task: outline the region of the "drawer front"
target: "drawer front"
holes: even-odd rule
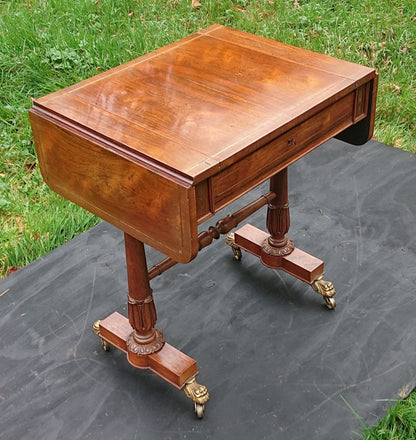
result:
[[[351,125],[354,119],[355,92],[352,92],[333,104],[327,107],[312,117],[293,128],[259,149],[212,177],[211,182],[211,211],[216,212],[256,186],[263,182],[280,170],[284,168]]]

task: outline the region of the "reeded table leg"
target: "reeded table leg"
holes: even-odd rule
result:
[[[204,411],[204,405],[209,399],[207,388],[195,382],[195,377],[198,373],[195,360],[189,357],[167,343],[161,330],[155,328],[157,316],[149,281],[144,247],[143,243],[125,233],[125,241],[128,281],[128,319],[116,312],[104,319],[94,323],[93,330],[100,338],[104,349],[108,351],[108,343],[126,353],[128,361],[136,368],[150,369],[171,384],[179,389],[184,389],[186,394],[195,404],[195,410],[197,417],[202,418]]]
[[[265,241],[263,245],[264,251],[267,254],[277,256],[282,256],[289,255],[294,249],[294,242],[284,235],[289,231],[290,225],[290,219],[288,193],[287,168],[286,168],[270,179],[270,191],[274,192],[277,196],[268,205],[266,221],[266,225],[270,235]]]
[[[324,272],[324,262],[310,255],[295,247],[293,241],[286,236],[290,226],[290,221],[287,180],[287,168],[270,178],[270,190],[275,196],[268,204],[266,223],[269,234],[247,224],[235,232],[233,237],[229,235],[228,244],[233,248],[241,248],[259,257],[263,264],[273,269],[281,269],[311,285],[316,292],[322,295],[328,308],[332,310],[335,306],[335,290],[332,283],[322,279]]]
[[[128,359],[133,365],[139,367],[147,367],[147,361],[146,355],[156,353],[163,348],[165,341],[163,333],[155,327],[157,317],[153,297],[148,278],[146,259],[144,247],[143,243],[135,239],[129,235],[125,234],[125,243],[128,283],[128,312],[129,322],[133,330],[127,341]]]

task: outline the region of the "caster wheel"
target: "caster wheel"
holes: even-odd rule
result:
[[[316,279],[311,283],[311,287],[319,294],[323,296],[325,302],[328,309],[331,310],[335,308],[336,304],[335,300],[333,297],[336,292],[332,282],[323,280],[323,274]]]
[[[102,347],[104,351],[109,352],[110,350],[111,346],[108,342],[103,339],[100,338]]]
[[[110,351],[110,347],[111,347],[109,343],[100,337],[100,328],[100,320],[98,320],[94,322],[92,330],[94,334],[95,334],[101,338],[100,339],[103,350],[107,352]]]
[[[232,249],[234,254],[234,259],[237,261],[241,261],[242,257],[242,253],[240,248],[236,247]]]
[[[201,404],[195,403],[195,413],[198,419],[202,419],[204,416],[204,411],[205,409],[203,404]]]
[[[335,308],[336,304],[336,302],[334,298],[332,297],[324,297],[325,302],[328,309],[331,310]]]
[[[194,405],[195,413],[198,419],[202,419],[204,415],[204,405],[209,399],[209,395],[208,391],[206,387],[197,383],[194,376],[186,383],[183,389],[187,397],[194,401]]]
[[[225,239],[226,244],[230,246],[232,251],[234,255],[234,259],[239,262],[242,258],[242,254],[241,249],[237,246],[235,244],[235,237],[234,233],[229,233],[228,235],[227,233],[226,241]]]

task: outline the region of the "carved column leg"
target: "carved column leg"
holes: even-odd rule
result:
[[[199,419],[203,417],[205,404],[209,399],[209,394],[206,387],[197,383],[195,378],[198,373],[196,361],[169,344],[165,342],[163,333],[155,327],[157,316],[149,281],[145,252],[143,243],[125,233],[125,245],[128,281],[128,318],[115,312],[103,320],[98,321],[94,324],[93,331],[102,339],[104,349],[110,344],[127,354],[128,361],[136,368],[148,368],[179,389],[183,389],[188,397],[194,402],[195,412]]]
[[[263,264],[273,269],[281,269],[303,281],[311,285],[316,292],[322,295],[328,308],[333,309],[336,303],[334,298],[335,290],[332,283],[322,279],[324,271],[324,262],[295,247],[293,241],[286,237],[290,226],[290,220],[288,194],[287,167],[270,179],[270,194],[275,194],[274,198],[268,201],[266,224],[269,234],[251,225],[246,225],[235,232],[233,239],[230,243],[259,257]]]
[[[160,330],[155,328],[157,318],[155,306],[153,300],[152,290],[149,283],[145,252],[143,243],[136,239],[125,233],[125,246],[128,281],[128,316],[130,325],[134,329],[127,341],[127,346],[129,357],[137,367],[141,363],[139,357],[133,355],[143,356],[158,352],[163,346],[165,342],[163,334]],[[147,366],[147,361],[143,359],[143,367]]]
[[[268,205],[266,225],[270,235],[263,243],[262,250],[265,258],[261,257],[264,264],[274,266],[279,265],[277,260],[281,257],[289,255],[295,248],[293,241],[284,235],[289,231],[290,220],[288,194],[287,167],[270,179],[270,189],[276,196]]]
[[[287,167],[270,179],[270,191],[276,194],[276,196],[268,206],[266,222],[267,228],[271,235],[268,240],[269,244],[275,248],[278,248],[282,250],[282,255],[287,255],[293,250],[294,246],[292,241],[284,235],[289,231],[290,223],[288,192]]]

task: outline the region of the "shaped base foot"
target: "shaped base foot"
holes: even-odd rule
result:
[[[329,310],[334,309],[336,305],[336,301],[333,297],[336,292],[332,282],[323,280],[324,273],[311,283],[311,287],[319,294],[322,295]]]
[[[227,234],[225,242],[226,242],[226,244],[230,246],[232,251],[234,255],[235,260],[239,261],[242,259],[242,255],[241,248],[240,248],[236,245],[235,244],[235,235],[234,233],[231,233]]]
[[[110,349],[111,345],[105,340],[100,336],[100,327],[99,329],[100,323],[102,321],[98,320],[94,322],[92,330],[94,334],[95,334],[100,337],[100,340],[103,350],[108,352]]]
[[[245,250],[258,257],[264,265],[273,269],[277,269],[282,270],[311,285],[316,292],[322,295],[329,310],[335,309],[336,303],[334,298],[335,290],[332,283],[322,279],[324,272],[324,265],[323,261],[295,247],[288,254],[283,255],[279,252],[273,252],[269,245],[268,240],[269,234],[249,224],[244,226],[235,232],[234,237],[233,245]]]
[[[137,368],[144,369],[149,369],[177,388],[182,389],[189,380],[198,374],[196,361],[169,344],[165,342],[162,348],[155,352],[147,354],[140,350],[137,352],[129,343],[132,338],[133,330],[127,318],[116,312],[115,312],[97,324],[100,338],[125,353],[130,364]],[[158,335],[162,333],[158,329]]]
[[[186,383],[184,387],[184,391],[187,397],[194,401],[194,407],[197,418],[203,418],[205,409],[205,404],[209,399],[209,395],[208,391],[206,387],[197,383],[194,377]]]

